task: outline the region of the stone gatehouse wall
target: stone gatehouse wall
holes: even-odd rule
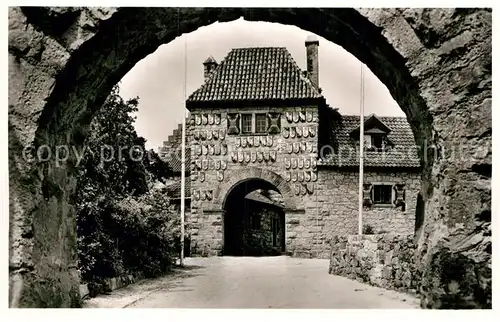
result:
[[[335,236],[331,241],[331,248],[329,274],[338,275],[376,286],[390,289],[416,292],[419,288],[419,284],[420,278],[415,264],[414,257],[415,246],[413,243],[413,235],[378,234],[376,235],[363,235]]]
[[[355,234],[358,228],[358,170],[345,171],[317,166],[318,146],[318,115],[316,106],[305,107],[263,108],[244,109],[244,113],[279,113],[280,132],[261,135],[228,135],[228,113],[237,113],[237,110],[225,109],[201,110],[192,111],[187,136],[191,149],[191,212],[186,219],[187,231],[191,238],[191,254],[205,256],[221,255],[223,250],[224,196],[215,196],[233,177],[242,172],[248,172],[247,179],[258,178],[261,169],[275,174],[281,179],[270,183],[288,187],[286,201],[294,200],[295,210],[285,204],[285,246],[287,254],[300,257],[329,258],[331,236]],[[364,224],[372,226],[375,233],[387,232],[414,233],[416,200],[420,187],[420,174],[408,172],[364,172],[365,182],[375,183],[379,182],[405,185],[405,208],[390,205],[365,208],[363,218]],[[301,136],[297,136],[297,128],[301,129]],[[307,138],[302,134],[308,131]]]

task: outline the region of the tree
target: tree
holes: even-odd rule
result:
[[[153,275],[161,273],[171,264],[174,247],[176,218],[169,209],[169,203],[165,196],[156,191],[150,191],[151,184],[169,177],[171,170],[153,150],[146,151],[144,138],[138,136],[133,125],[135,121],[134,113],[138,110],[139,99],[135,98],[125,101],[119,94],[119,87],[115,86],[100,110],[91,122],[89,135],[85,144],[85,154],[78,168],[75,200],[77,207],[77,226],[80,269],[84,280],[98,283],[105,277],[111,277],[130,272],[145,270],[146,274]]]

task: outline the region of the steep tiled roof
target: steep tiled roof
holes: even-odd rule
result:
[[[377,151],[365,151],[363,165],[366,167],[387,167],[420,168],[420,160],[417,152],[417,148],[412,131],[406,117],[377,117],[392,130],[386,137],[392,146],[388,151],[381,152]],[[337,120],[331,124],[331,134],[329,142],[327,144],[331,146],[335,152],[322,158],[318,161],[318,165],[324,165],[340,167],[359,167],[358,145],[359,137],[351,137],[351,132],[359,127],[359,116],[336,114]],[[323,151],[331,150],[325,148]],[[369,117],[368,115],[365,120]]]
[[[179,145],[175,147],[170,151],[166,151],[164,152],[165,154],[164,159],[169,165],[174,173],[180,173],[181,171],[182,164],[181,160],[182,156],[181,154],[180,143]],[[191,157],[191,152],[190,147],[186,146],[185,159],[185,171],[188,172],[190,171]]]
[[[322,97],[314,85],[298,66],[286,48],[280,47],[258,47],[256,48],[238,48],[231,50],[225,58],[213,72],[205,83],[188,97],[187,102],[229,101],[248,100],[295,99],[318,98]]]
[[[180,178],[175,182],[170,184],[166,187],[167,193],[167,194],[170,198],[177,199],[181,197],[181,182]],[[190,187],[191,189],[191,181],[189,177],[186,177],[185,184],[185,194],[186,198],[190,198],[191,194]]]

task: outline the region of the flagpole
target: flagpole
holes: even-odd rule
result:
[[[185,164],[186,126],[186,112],[184,106],[183,110],[182,125],[182,135],[181,142],[182,140],[181,148],[182,146],[181,159],[181,215],[181,230],[180,245],[181,249],[180,258],[180,266],[184,266],[184,238],[185,230],[184,232],[185,210]],[[185,45],[184,62],[184,84],[183,89],[184,103],[185,105],[186,97],[187,59],[187,33],[184,36]]]
[[[360,98],[360,132],[359,167],[359,200],[358,205],[359,209],[358,218],[358,235],[362,235],[363,224],[362,220],[363,208],[363,176],[364,178],[363,172],[364,150],[364,82],[363,67],[363,63],[361,63],[361,75]]]

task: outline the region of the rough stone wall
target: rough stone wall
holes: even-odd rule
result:
[[[374,235],[363,235],[335,236],[331,241],[331,250],[329,272],[331,274],[343,276],[383,288],[415,292],[419,289],[420,277],[416,268],[415,257],[415,252],[416,246],[413,242],[413,235],[378,234]]]
[[[138,61],[181,34],[218,21],[230,21],[243,17],[250,21],[260,20],[293,25],[317,34],[341,46],[365,63],[385,85],[407,116],[421,150],[422,163],[424,168],[422,194],[425,216],[418,245],[417,257],[422,276],[421,296],[424,308],[491,308],[491,240],[492,94],[492,8],[394,8],[384,9],[312,8],[63,8],[9,7],[9,273],[9,302],[12,307],[39,306],[71,306],[78,295],[78,277],[76,273],[76,254],[75,217],[71,197],[75,185],[72,171],[74,159],[60,166],[52,159],[45,162],[30,161],[23,157],[23,147],[45,145],[54,150],[59,144],[82,147],[92,117],[112,88]],[[451,153],[453,147],[461,147],[460,153]],[[435,145],[435,152],[425,149]],[[449,288],[450,283],[459,287]]]
[[[245,229],[243,239],[244,237],[244,244],[251,252],[244,255],[252,255],[265,256],[281,254],[281,244],[282,240],[281,231],[281,220],[280,213],[274,209],[268,208],[264,206],[256,209],[253,213],[259,215],[261,220],[260,229],[252,229],[249,222],[245,223],[249,229]],[[278,223],[278,232],[276,238],[276,244],[273,246],[273,226],[272,222],[274,218]]]

